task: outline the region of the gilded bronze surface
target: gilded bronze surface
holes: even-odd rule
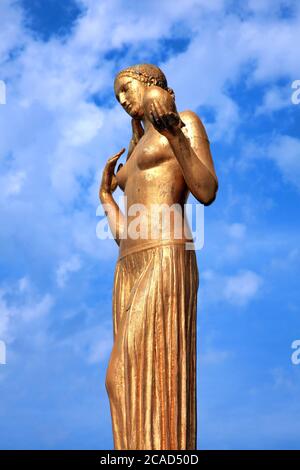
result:
[[[165,74],[157,67],[150,64],[141,64],[124,69],[116,76],[114,86],[116,98],[132,119],[132,137],[125,163],[115,170],[118,159],[124,153],[125,148],[108,160],[103,171],[99,194],[115,239],[119,246],[119,256],[115,270],[113,300],[113,327],[114,341],[106,376],[106,386],[110,403],[115,449],[196,449],[197,426],[196,411],[196,320],[197,292],[199,281],[195,250],[187,250],[185,242],[192,239],[191,232],[183,210],[190,192],[205,206],[214,202],[218,186],[206,131],[199,117],[192,111],[177,112],[174,93],[168,86]],[[139,229],[143,236],[137,237],[128,229],[135,225],[136,212],[130,210],[139,203],[144,209]],[[123,190],[127,200],[124,215],[112,195],[117,185]],[[178,209],[171,213],[169,226],[163,223],[164,208],[174,206]]]

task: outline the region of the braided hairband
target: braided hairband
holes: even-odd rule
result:
[[[150,75],[149,75],[142,71],[140,71],[129,69],[125,69],[118,73],[117,78],[125,76],[128,76],[138,80],[142,82],[147,86],[154,86],[152,85],[158,86],[164,89],[170,93],[173,98],[175,98],[174,91],[170,88],[167,86],[166,81],[157,77]]]

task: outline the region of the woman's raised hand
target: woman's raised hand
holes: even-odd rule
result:
[[[149,112],[152,124],[160,133],[168,138],[176,135],[177,130],[185,125],[181,119],[176,109],[170,109],[163,103],[158,100],[154,99],[149,107]]]
[[[100,200],[104,196],[108,194],[112,194],[114,192],[118,185],[116,177],[114,173],[115,168],[117,161],[121,155],[125,152],[125,148],[123,148],[117,153],[113,156],[109,158],[105,166],[102,174],[102,178],[99,190],[99,194]]]

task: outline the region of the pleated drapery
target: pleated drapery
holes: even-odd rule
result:
[[[155,450],[196,449],[196,432],[197,428],[196,409],[196,319],[197,293],[199,282],[195,250],[186,250],[184,244],[170,243],[149,248],[129,254],[118,259],[115,271],[113,298],[113,317],[114,343],[106,375],[106,387],[109,397],[115,449],[140,449]]]

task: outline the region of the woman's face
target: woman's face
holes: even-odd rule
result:
[[[115,82],[114,88],[115,90],[115,94],[117,99],[128,114],[132,117],[137,119],[141,119],[144,115],[143,102],[145,87],[142,82],[133,78],[124,76],[118,78]]]

